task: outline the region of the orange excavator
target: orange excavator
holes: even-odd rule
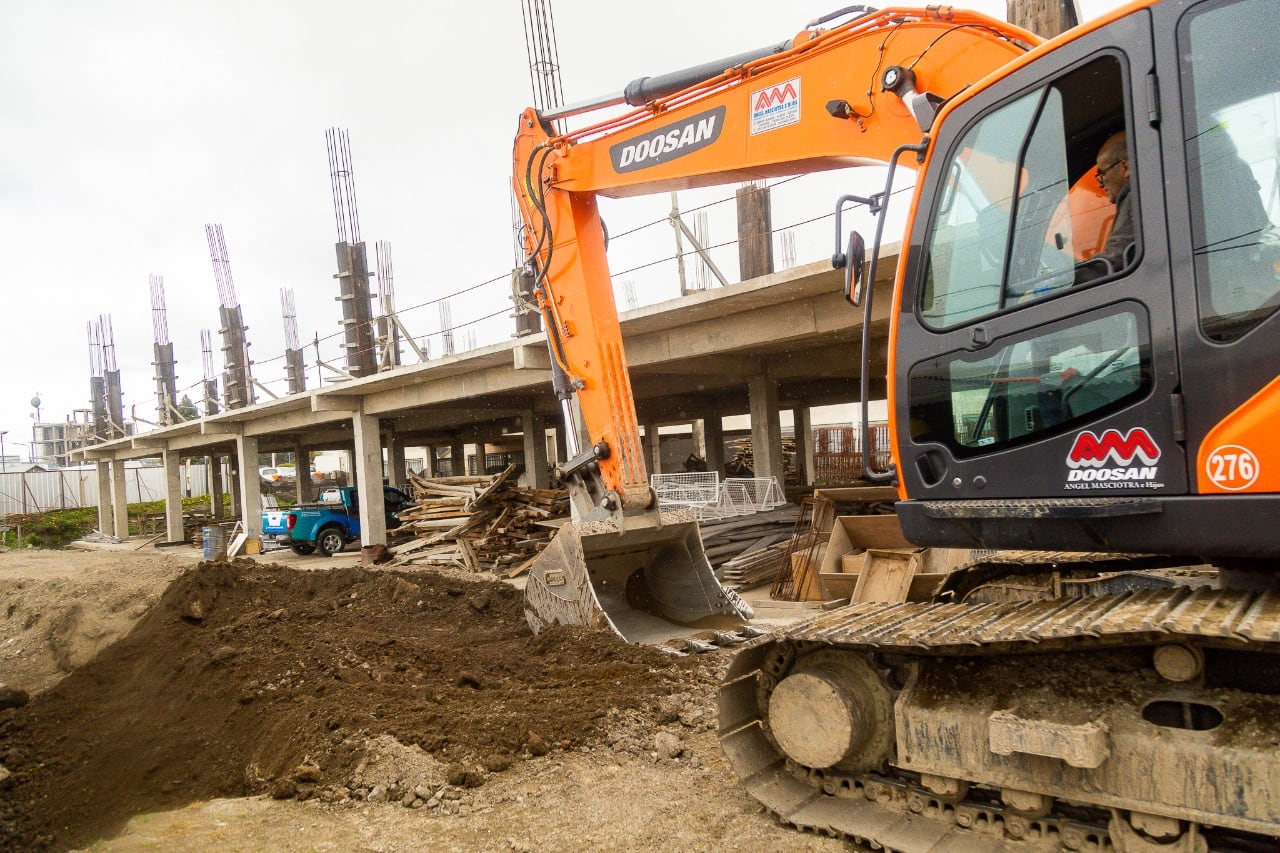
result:
[[[873,291],[888,206],[902,167],[918,173],[892,292],[887,379],[893,466],[870,476],[898,485],[897,515],[910,542],[986,553],[950,575],[929,603],[856,603],[752,641],[736,655],[720,690],[720,743],[747,790],[785,822],[890,850],[1103,850],[1133,851],[1276,850],[1280,840],[1280,358],[1280,55],[1274,35],[1280,0],[1140,0],[1046,42],[1004,22],[947,7],[840,10],[778,45],[631,84],[619,96],[520,117],[513,177],[526,224],[527,272],[543,316],[572,453],[563,470],[577,514],[531,571],[525,606],[535,630],[554,622],[603,625],[635,640],[629,620],[702,624],[746,619],[746,607],[714,580],[692,521],[662,515],[648,487],[596,200],[869,164],[888,165],[883,192],[837,198],[834,264],[845,270],[846,297],[862,314],[861,391],[866,429]],[[839,224],[848,207],[863,204],[878,218],[872,245]],[[555,124],[624,102],[635,108],[567,132]]]

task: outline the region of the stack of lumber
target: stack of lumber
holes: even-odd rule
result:
[[[787,543],[793,532],[799,508],[793,504],[773,510],[721,520],[701,522],[700,528],[703,544],[709,560],[722,582],[739,589],[747,589],[772,580],[777,574]]]
[[[746,552],[724,563],[719,570],[720,578],[724,584],[736,589],[748,589],[772,582],[787,558],[788,542],[785,540]]]
[[[525,567],[548,543],[554,531],[537,523],[567,516],[569,509],[567,493],[562,490],[524,488],[515,484],[517,468],[513,464],[500,474],[490,477],[451,477],[429,478],[411,475],[409,488],[415,504],[400,511],[401,531],[414,533],[416,541],[396,549],[395,564],[438,565],[510,575]]]

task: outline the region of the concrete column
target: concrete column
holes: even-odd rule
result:
[[[706,437],[704,423],[703,419],[696,419],[691,422],[691,431],[692,453],[705,461],[706,457]]]
[[[129,539],[127,494],[124,461],[116,459],[111,462],[111,503],[113,508],[114,524],[114,535],[121,540]]]
[[[228,456],[228,485],[230,500],[230,511],[232,518],[243,515],[241,495],[241,478],[240,473],[242,469],[239,456],[239,444],[237,443],[236,452]],[[257,480],[257,459],[256,454],[249,469]]]
[[[242,528],[249,539],[261,540],[261,512],[262,504],[261,481],[258,471],[259,444],[257,437],[241,434],[236,437],[236,458],[237,474],[232,474],[237,486],[232,498],[238,498],[239,511],[242,521]]]
[[[162,455],[165,474],[166,528],[166,542],[178,542],[183,540],[183,524],[182,481],[179,455],[177,451],[165,450]]]
[[[568,461],[567,444],[564,424],[557,422],[554,433],[555,437],[556,461],[560,463]]]
[[[451,476],[464,476],[467,474],[465,444],[460,437],[456,437],[450,442],[451,462]]]
[[[115,527],[115,521],[112,509],[111,487],[112,483],[109,461],[99,459],[95,462],[98,496],[98,530],[107,535],[114,535]]]
[[[718,412],[713,411],[706,414],[701,420],[705,455],[708,471],[719,472],[723,478],[725,461],[724,456],[724,439],[722,418]]]
[[[645,450],[645,460],[649,475],[663,473],[661,462],[660,441],[660,432],[657,424],[645,423],[644,430],[643,446]]]
[[[404,488],[406,481],[406,461],[404,444],[396,435],[394,429],[388,429],[385,438],[387,449],[387,484],[399,488]]]
[[[222,460],[222,455],[214,455],[207,458],[207,463],[209,467],[209,484],[210,490],[211,512],[213,519],[220,520],[225,516],[224,497],[225,493],[223,481]]]
[[[532,488],[548,488],[550,481],[547,465],[546,419],[538,416],[532,411],[524,411],[522,417],[523,444],[525,471],[521,478],[521,484]]]
[[[305,503],[311,500],[313,489],[311,474],[310,452],[305,449],[299,440],[294,447],[295,473],[295,496],[297,503]]]
[[[795,464],[798,470],[799,482],[801,486],[811,486],[815,484],[815,474],[814,451],[811,408],[807,406],[797,406],[793,411],[793,418],[795,445]]]
[[[757,477],[776,477],[780,485],[784,480],[781,433],[776,382],[768,376],[758,375],[748,377],[748,386],[754,462],[753,469]]]
[[[433,478],[438,476],[438,466],[436,456],[436,446],[427,443],[424,447],[425,454],[423,475],[428,478]]]
[[[381,438],[378,417],[357,413],[352,418],[355,449],[354,458],[355,473],[360,486],[359,492],[358,511],[361,533],[362,556],[366,562],[379,561],[382,556],[377,551],[385,552],[386,540],[386,526],[382,488],[382,455]]]

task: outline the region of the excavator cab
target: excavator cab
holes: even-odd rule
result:
[[[1238,0],[1177,15],[1165,5],[1135,11],[1040,58],[1037,75],[1011,75],[955,106],[936,130],[918,193],[908,257],[896,296],[897,332],[890,362],[904,533],[920,545],[1209,554],[1253,559],[1280,550],[1230,521],[1240,512],[1268,513],[1280,481],[1252,475],[1280,464],[1275,441],[1260,424],[1279,408],[1273,327],[1279,302],[1276,108],[1280,93],[1273,46],[1248,28],[1264,26],[1269,0]],[[1126,133],[1128,185],[1114,204],[1100,194],[1101,147],[1117,130]],[[1134,231],[1123,252],[1098,253],[1116,223],[1126,219]],[[1210,20],[1231,32],[1230,39],[1211,36]],[[1178,54],[1158,50],[1161,37],[1180,46]]]

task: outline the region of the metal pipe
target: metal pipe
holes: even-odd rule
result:
[[[622,92],[617,92],[586,101],[541,112],[540,117],[548,122],[601,108],[625,103],[631,106],[642,106],[657,99],[683,90],[749,62],[785,51],[793,45],[791,39],[764,47],[672,72],[650,77],[637,78],[628,83]]]

